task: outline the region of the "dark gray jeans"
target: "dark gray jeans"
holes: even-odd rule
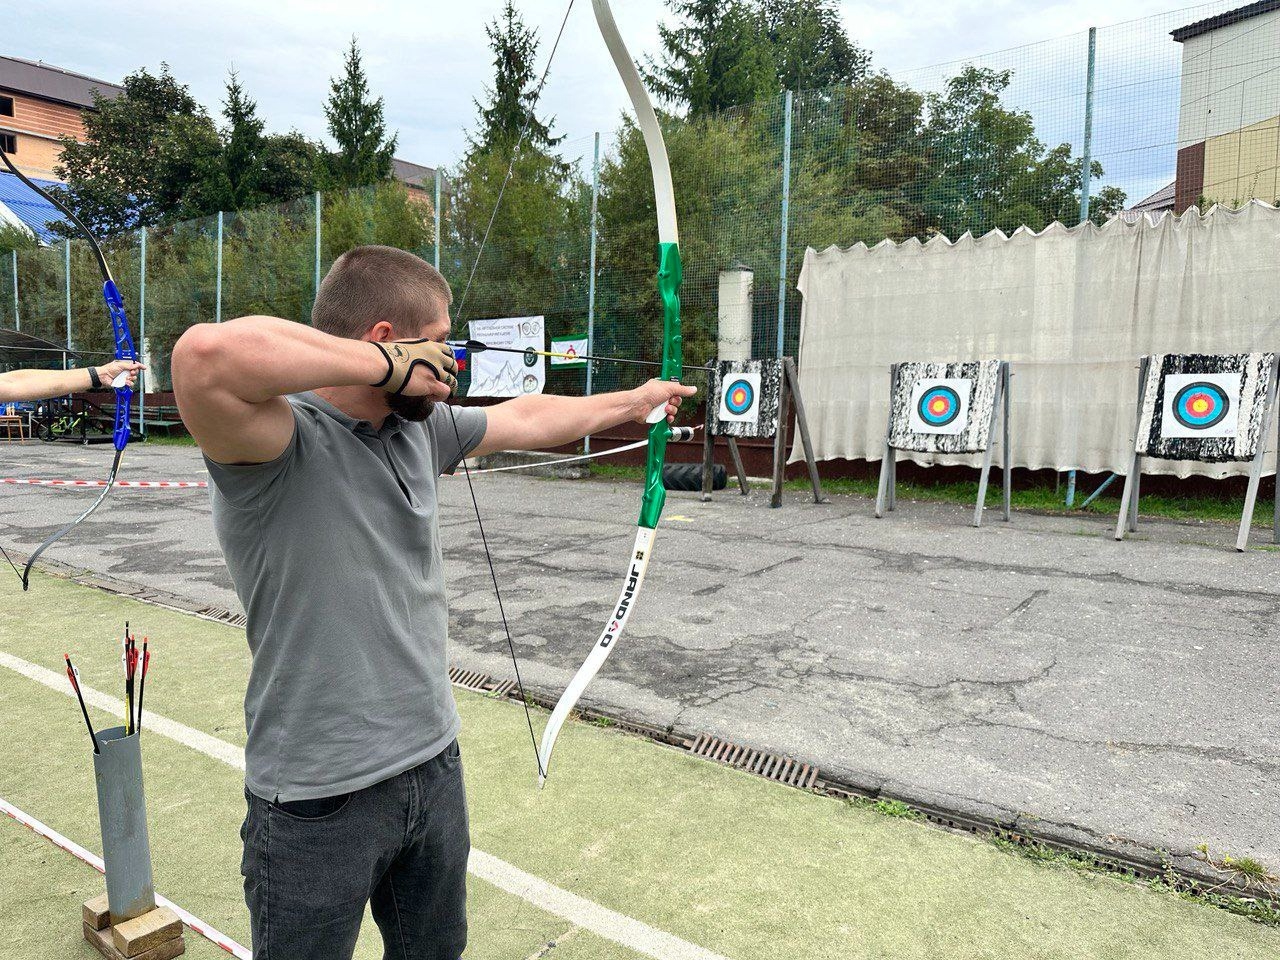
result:
[[[400,775],[354,793],[316,800],[276,803],[246,793],[248,812],[241,832],[244,848],[242,865],[255,960],[348,960],[352,957],[366,907],[369,903],[384,940],[384,960],[458,960],[466,947],[466,875],[470,841],[460,753],[456,741],[437,756]]]

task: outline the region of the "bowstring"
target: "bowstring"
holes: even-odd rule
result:
[[[462,465],[474,511],[484,553],[496,597],[507,644],[515,672],[517,688],[525,713],[539,775],[545,777],[538,749],[537,737],[534,731],[529,703],[523,684],[513,639],[506,614],[493,559],[488,545],[486,532],[478,505],[478,501],[466,460],[463,458]],[[462,451],[463,447],[455,414],[452,405],[446,404],[457,440],[458,450]]]
[[[551,67],[564,34],[575,0],[569,0],[567,7],[538,84],[530,101],[528,113],[513,147],[506,171],[456,310],[454,322],[460,326],[463,322],[467,301],[484,251],[493,228],[522,147],[534,118],[537,106],[548,79]],[[502,625],[515,673],[517,689],[523,706],[536,764],[540,778],[545,778],[528,700],[523,683],[513,637],[505,611],[505,607],[469,467],[464,456],[462,465],[486,561],[498,606]],[[447,405],[459,451],[464,452],[455,412],[452,404]]]
[[[18,578],[21,583],[22,581],[22,575],[17,566],[2,544],[0,544],[0,553],[9,564]]]

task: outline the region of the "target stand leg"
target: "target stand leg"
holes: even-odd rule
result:
[[[892,469],[891,464],[895,455],[892,447],[886,443],[884,447],[884,455],[881,459],[881,480],[876,491],[876,520],[884,516],[884,507],[888,501],[888,486],[891,482]]]
[[[749,495],[749,488],[746,474],[738,445],[734,436],[730,435],[726,437],[729,452],[737,474],[741,495],[745,497]]]
[[[1136,529],[1137,497],[1137,479],[1139,475],[1141,456],[1135,453],[1132,458],[1128,473],[1126,474],[1114,538],[1118,541],[1123,540],[1127,530]]]
[[[714,435],[710,425],[710,416],[708,416],[708,425],[704,432],[702,479],[702,491],[701,498],[703,502],[709,502],[712,498],[713,476],[712,478],[714,451]]]
[[[1137,451],[1141,426],[1147,375],[1151,357],[1143,356],[1139,365],[1135,424],[1130,449],[1133,451],[1123,490],[1114,538],[1118,541],[1123,540],[1126,530],[1136,531],[1138,506],[1141,456]]]
[[[1273,496],[1273,543],[1280,544],[1280,417],[1277,417],[1277,445],[1276,449],[1277,467],[1274,477],[1275,482]],[[1273,374],[1273,379],[1276,383],[1277,399],[1280,399],[1280,360]]]
[[[1276,365],[1274,361],[1268,375],[1269,381],[1264,419],[1256,451],[1251,464],[1248,487],[1236,544],[1236,550],[1241,553],[1246,549],[1256,503],[1266,449],[1266,441],[1271,431],[1276,402],[1277,380]]]
[[[1011,521],[1011,498],[1012,462],[1010,442],[1010,402],[1011,370],[1010,365],[1007,361],[1002,363],[1003,405],[1003,433],[1002,454],[1003,470],[1002,487],[1003,509],[1003,519],[1007,522]]]
[[[795,410],[796,425],[805,455],[815,504],[821,504],[829,502],[823,493],[799,382],[797,366],[794,358],[783,357],[784,387],[790,394]]]
[[[892,481],[892,466],[896,453],[886,442],[883,456],[875,508],[875,517],[880,519],[884,516],[889,488]]]
[[[974,528],[979,528],[982,521],[995,443],[996,430],[1003,394],[1004,379],[1002,371],[996,382],[996,395],[992,405],[987,442],[983,457],[973,523]],[[1005,482],[1007,483],[1008,473],[1006,465]],[[1005,446],[1007,451],[1007,433],[1006,435]]]
[[[882,518],[885,512],[893,509],[896,483],[896,451],[890,444],[893,428],[893,396],[898,368],[898,364],[894,363],[889,366],[890,396],[889,411],[883,457],[875,510],[875,518]]]

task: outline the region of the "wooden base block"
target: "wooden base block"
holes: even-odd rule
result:
[[[115,948],[124,958],[136,958],[156,947],[182,935],[183,926],[181,921],[173,911],[166,907],[158,907],[139,917],[112,926],[111,934]]]
[[[104,893],[85,902],[82,909],[83,922],[96,931],[107,929],[110,925],[108,901],[107,895]]]
[[[86,921],[83,925],[84,938],[107,960],[170,960],[185,954],[185,942],[181,934],[131,958],[127,958],[117,950],[113,942],[110,929],[95,930]]]
[[[82,909],[82,924],[84,937],[106,960],[169,960],[184,954],[183,923],[168,907],[161,907],[111,928],[107,897],[103,894],[84,903]]]

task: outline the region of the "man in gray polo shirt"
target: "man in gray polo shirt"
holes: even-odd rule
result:
[[[445,406],[455,386],[456,365],[448,348],[450,292],[441,274],[412,254],[386,247],[360,247],[339,257],[321,285],[309,326],[258,315],[189,329],[173,348],[174,389],[184,421],[201,446],[209,470],[215,528],[247,620],[252,665],[246,699],[246,814],[242,868],[256,960],[350,958],[366,906],[371,904],[389,958],[457,960],[466,944],[465,883],[469,838],[457,737],[460,724],[447,674],[447,617],[436,480],[470,454],[556,446],[646,415],[664,403],[670,418],[693,387],[653,380],[635,390],[581,398],[529,395],[481,410]]]

